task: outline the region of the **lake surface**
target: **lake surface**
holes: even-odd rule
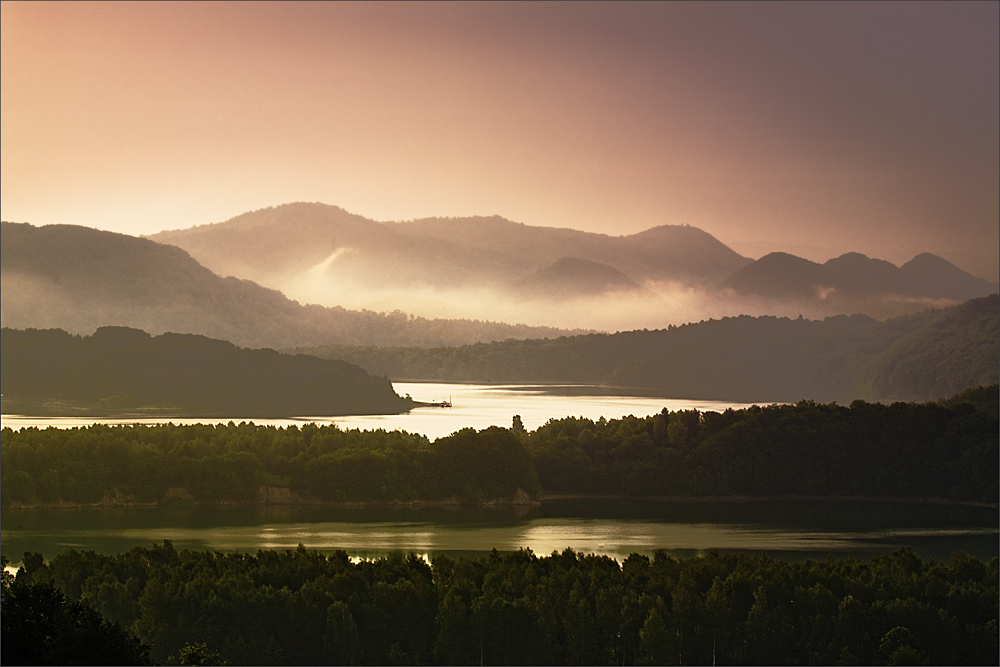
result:
[[[294,548],[300,543],[319,550],[343,549],[355,557],[375,557],[394,551],[413,552],[431,559],[438,554],[479,554],[528,548],[540,555],[570,547],[579,552],[603,554],[621,560],[633,552],[650,555],[660,548],[675,556],[691,556],[708,550],[758,552],[787,559],[824,558],[829,554],[867,558],[909,545],[923,557],[945,559],[959,549],[987,559],[998,555],[998,511],[992,508],[893,502],[674,502],[587,500],[550,500],[535,508],[404,508],[246,507],[240,508],[35,510],[3,511],[0,520],[0,551],[17,564],[25,551],[37,551],[49,558],[71,547],[111,554],[171,539],[177,548],[247,551]],[[307,416],[296,419],[233,419],[281,426],[335,422],[343,428],[402,429],[435,439],[465,427],[510,426],[515,413],[531,431],[553,418],[581,416],[596,420],[656,414],[663,409],[716,411],[744,408],[747,404],[622,395],[621,389],[592,386],[486,385],[436,383],[394,383],[397,392],[425,402],[451,400],[453,408],[420,408],[403,415],[340,417]],[[4,415],[3,426],[68,428],[96,423],[198,423],[198,419],[101,420],[72,418],[33,418]]]
[[[633,552],[650,555],[660,548],[677,558],[696,555],[715,548],[721,552],[757,552],[788,560],[849,556],[865,559],[909,545],[923,558],[945,559],[960,549],[984,559],[998,556],[998,512],[995,508],[919,503],[858,501],[734,502],[669,502],[590,499],[544,501],[540,507],[502,508],[443,507],[346,509],[322,507],[199,507],[184,509],[3,510],[0,520],[0,551],[17,564],[25,551],[41,552],[47,559],[71,547],[112,554],[170,539],[176,548],[246,551],[295,548],[299,544],[324,551],[343,549],[354,557],[371,558],[395,551],[412,552],[431,560],[435,555],[484,554],[494,548],[502,552],[528,548],[541,556],[570,547],[579,552],[608,555],[621,561]]]
[[[442,383],[415,383],[395,382],[394,387],[398,395],[406,395],[423,402],[452,401],[452,408],[418,408],[401,415],[350,416],[342,417],[308,416],[292,419],[264,419],[235,416],[227,419],[192,419],[172,418],[138,419],[51,418],[4,415],[0,419],[4,427],[70,428],[98,423],[121,424],[153,424],[162,423],[187,424],[207,422],[249,421],[282,427],[308,422],[337,424],[346,429],[399,429],[422,434],[433,440],[466,427],[473,427],[480,430],[493,425],[511,427],[513,415],[520,415],[525,428],[533,431],[550,419],[571,416],[580,416],[596,420],[603,416],[608,420],[630,415],[642,417],[658,413],[665,408],[674,411],[694,408],[704,411],[723,411],[728,408],[740,409],[750,404],[703,400],[674,399],[634,395],[622,395],[623,389],[590,385],[485,385]]]

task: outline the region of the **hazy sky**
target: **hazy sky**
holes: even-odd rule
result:
[[[224,220],[246,211],[293,201],[322,201],[378,220],[497,214],[523,223],[627,235],[658,224],[691,224],[752,257],[779,248],[821,261],[849,249],[900,262],[923,250],[941,254],[976,274],[997,281],[1000,262],[1000,64],[998,3],[556,4],[3,3],[2,8],[2,218],[39,224],[72,223],[137,234]]]

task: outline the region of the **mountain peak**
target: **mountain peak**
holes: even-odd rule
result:
[[[560,299],[605,294],[611,292],[638,291],[642,288],[623,273],[609,265],[569,256],[560,258],[547,267],[537,272],[520,283],[518,288],[521,293],[537,298]]]
[[[995,291],[995,286],[983,279],[972,276],[942,257],[929,253],[921,253],[900,267],[900,272],[913,292],[935,297],[941,297],[964,300],[987,295]]]

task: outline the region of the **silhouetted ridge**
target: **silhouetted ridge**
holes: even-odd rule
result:
[[[507,341],[454,348],[415,349],[409,348],[334,347],[304,350],[322,357],[347,359],[379,374],[414,380],[525,383],[608,383],[629,388],[647,388],[657,395],[679,398],[725,399],[750,402],[795,401],[803,399],[849,401],[856,399],[933,400],[972,387],[1000,382],[1000,297],[993,295],[943,309],[903,316],[880,322],[864,315],[841,315],[820,320],[744,316],[705,321],[667,329],[565,337],[552,340]]]
[[[909,294],[963,300],[985,295],[996,291],[996,287],[983,279],[972,276],[941,257],[928,253],[922,253],[900,267],[900,272]]]
[[[740,269],[726,279],[723,284],[741,293],[781,298],[799,298],[823,296],[823,289],[829,289],[834,281],[834,277],[828,269],[822,265],[787,253],[775,251]]]
[[[147,409],[170,410],[186,414],[264,415],[281,416],[308,415],[383,414],[403,412],[413,405],[396,395],[388,379],[369,376],[364,369],[346,362],[299,355],[288,355],[269,350],[243,350],[228,342],[195,335],[167,333],[154,337],[142,331],[123,327],[101,327],[90,337],[73,336],[60,330],[48,331],[2,329],[2,392],[6,410],[12,406],[20,412],[53,413]]]
[[[960,301],[985,296],[996,291],[994,284],[968,274],[941,257],[928,253],[922,254],[898,268],[889,262],[871,258],[859,253],[848,253],[820,264],[785,253],[771,253],[737,271],[725,280],[724,285],[739,293],[784,299],[799,298],[867,298],[875,296],[894,295],[923,299],[945,299]]]
[[[834,285],[843,292],[854,295],[865,295],[875,293],[903,293],[903,281],[899,268],[887,261],[868,257],[862,254],[851,252],[827,261],[824,265]]]
[[[26,223],[3,223],[0,227],[0,260],[4,273],[30,274],[48,280],[76,298],[115,286],[114,298],[126,303],[142,303],[152,299],[168,299],[175,295],[186,294],[195,297],[204,296],[198,287],[215,276],[185,251],[177,247],[164,245],[145,239],[73,225],[52,225],[36,227]],[[156,281],[137,279],[142,275],[155,276]]]

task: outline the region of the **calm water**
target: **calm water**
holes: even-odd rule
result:
[[[539,555],[570,547],[579,552],[603,554],[621,560],[634,551],[648,555],[661,548],[676,556],[691,556],[707,550],[761,552],[784,559],[823,558],[830,554],[868,559],[909,544],[923,557],[945,559],[958,549],[987,559],[998,555],[998,511],[992,508],[887,502],[714,502],[710,503],[586,500],[557,500],[532,508],[386,508],[346,509],[317,507],[41,510],[3,511],[0,520],[0,549],[15,564],[25,551],[38,551],[48,558],[71,547],[111,554],[169,539],[179,548],[241,551],[294,548],[298,545],[329,551],[342,548],[354,557],[376,557],[392,551],[413,552],[431,559],[438,554],[478,554],[529,548]]]
[[[541,555],[569,547],[581,552],[604,554],[621,560],[633,552],[649,554],[661,548],[676,556],[690,556],[707,550],[764,552],[787,559],[824,558],[829,554],[867,558],[910,544],[923,557],[945,558],[958,549],[986,558],[998,555],[998,513],[996,509],[907,503],[838,502],[668,503],[594,500],[548,501],[538,508],[387,508],[351,510],[313,507],[47,510],[3,511],[0,520],[0,551],[16,564],[25,551],[37,551],[49,558],[70,547],[113,553],[170,539],[179,548],[249,551],[292,548],[300,543],[321,550],[343,549],[357,557],[373,557],[393,551],[414,552],[429,558],[441,553],[472,554],[528,548]],[[421,408],[404,415],[255,420],[259,424],[339,423],[343,428],[402,429],[436,438],[466,427],[508,426],[516,413],[530,431],[550,419],[573,415],[595,419],[650,415],[662,410],[743,408],[745,404],[614,395],[602,387],[395,383],[396,391],[424,402],[452,400],[453,408]],[[73,427],[93,424],[93,419],[52,419],[3,416],[3,426]],[[140,423],[193,423],[199,420],[175,419],[144,420]],[[132,420],[99,420],[106,423],[136,423]]]
[[[493,425],[510,427],[513,415],[520,415],[527,430],[534,430],[550,419],[571,416],[581,416],[596,420],[602,417],[613,419],[628,415],[643,417],[657,413],[664,409],[681,410],[694,408],[705,411],[723,411],[728,408],[738,409],[749,405],[726,402],[672,399],[611,394],[622,389],[591,386],[482,385],[435,383],[397,383],[393,385],[399,395],[410,394],[416,401],[438,402],[451,399],[453,408],[419,408],[402,415],[337,417],[307,416],[296,419],[252,419],[236,416],[231,420],[285,426],[307,422],[336,423],[345,428],[404,430],[425,435],[433,440],[465,427],[480,429]],[[16,429],[30,426],[68,428],[99,423],[196,423],[206,420],[169,418],[138,420],[134,419],[44,418],[3,415],[2,424]]]

